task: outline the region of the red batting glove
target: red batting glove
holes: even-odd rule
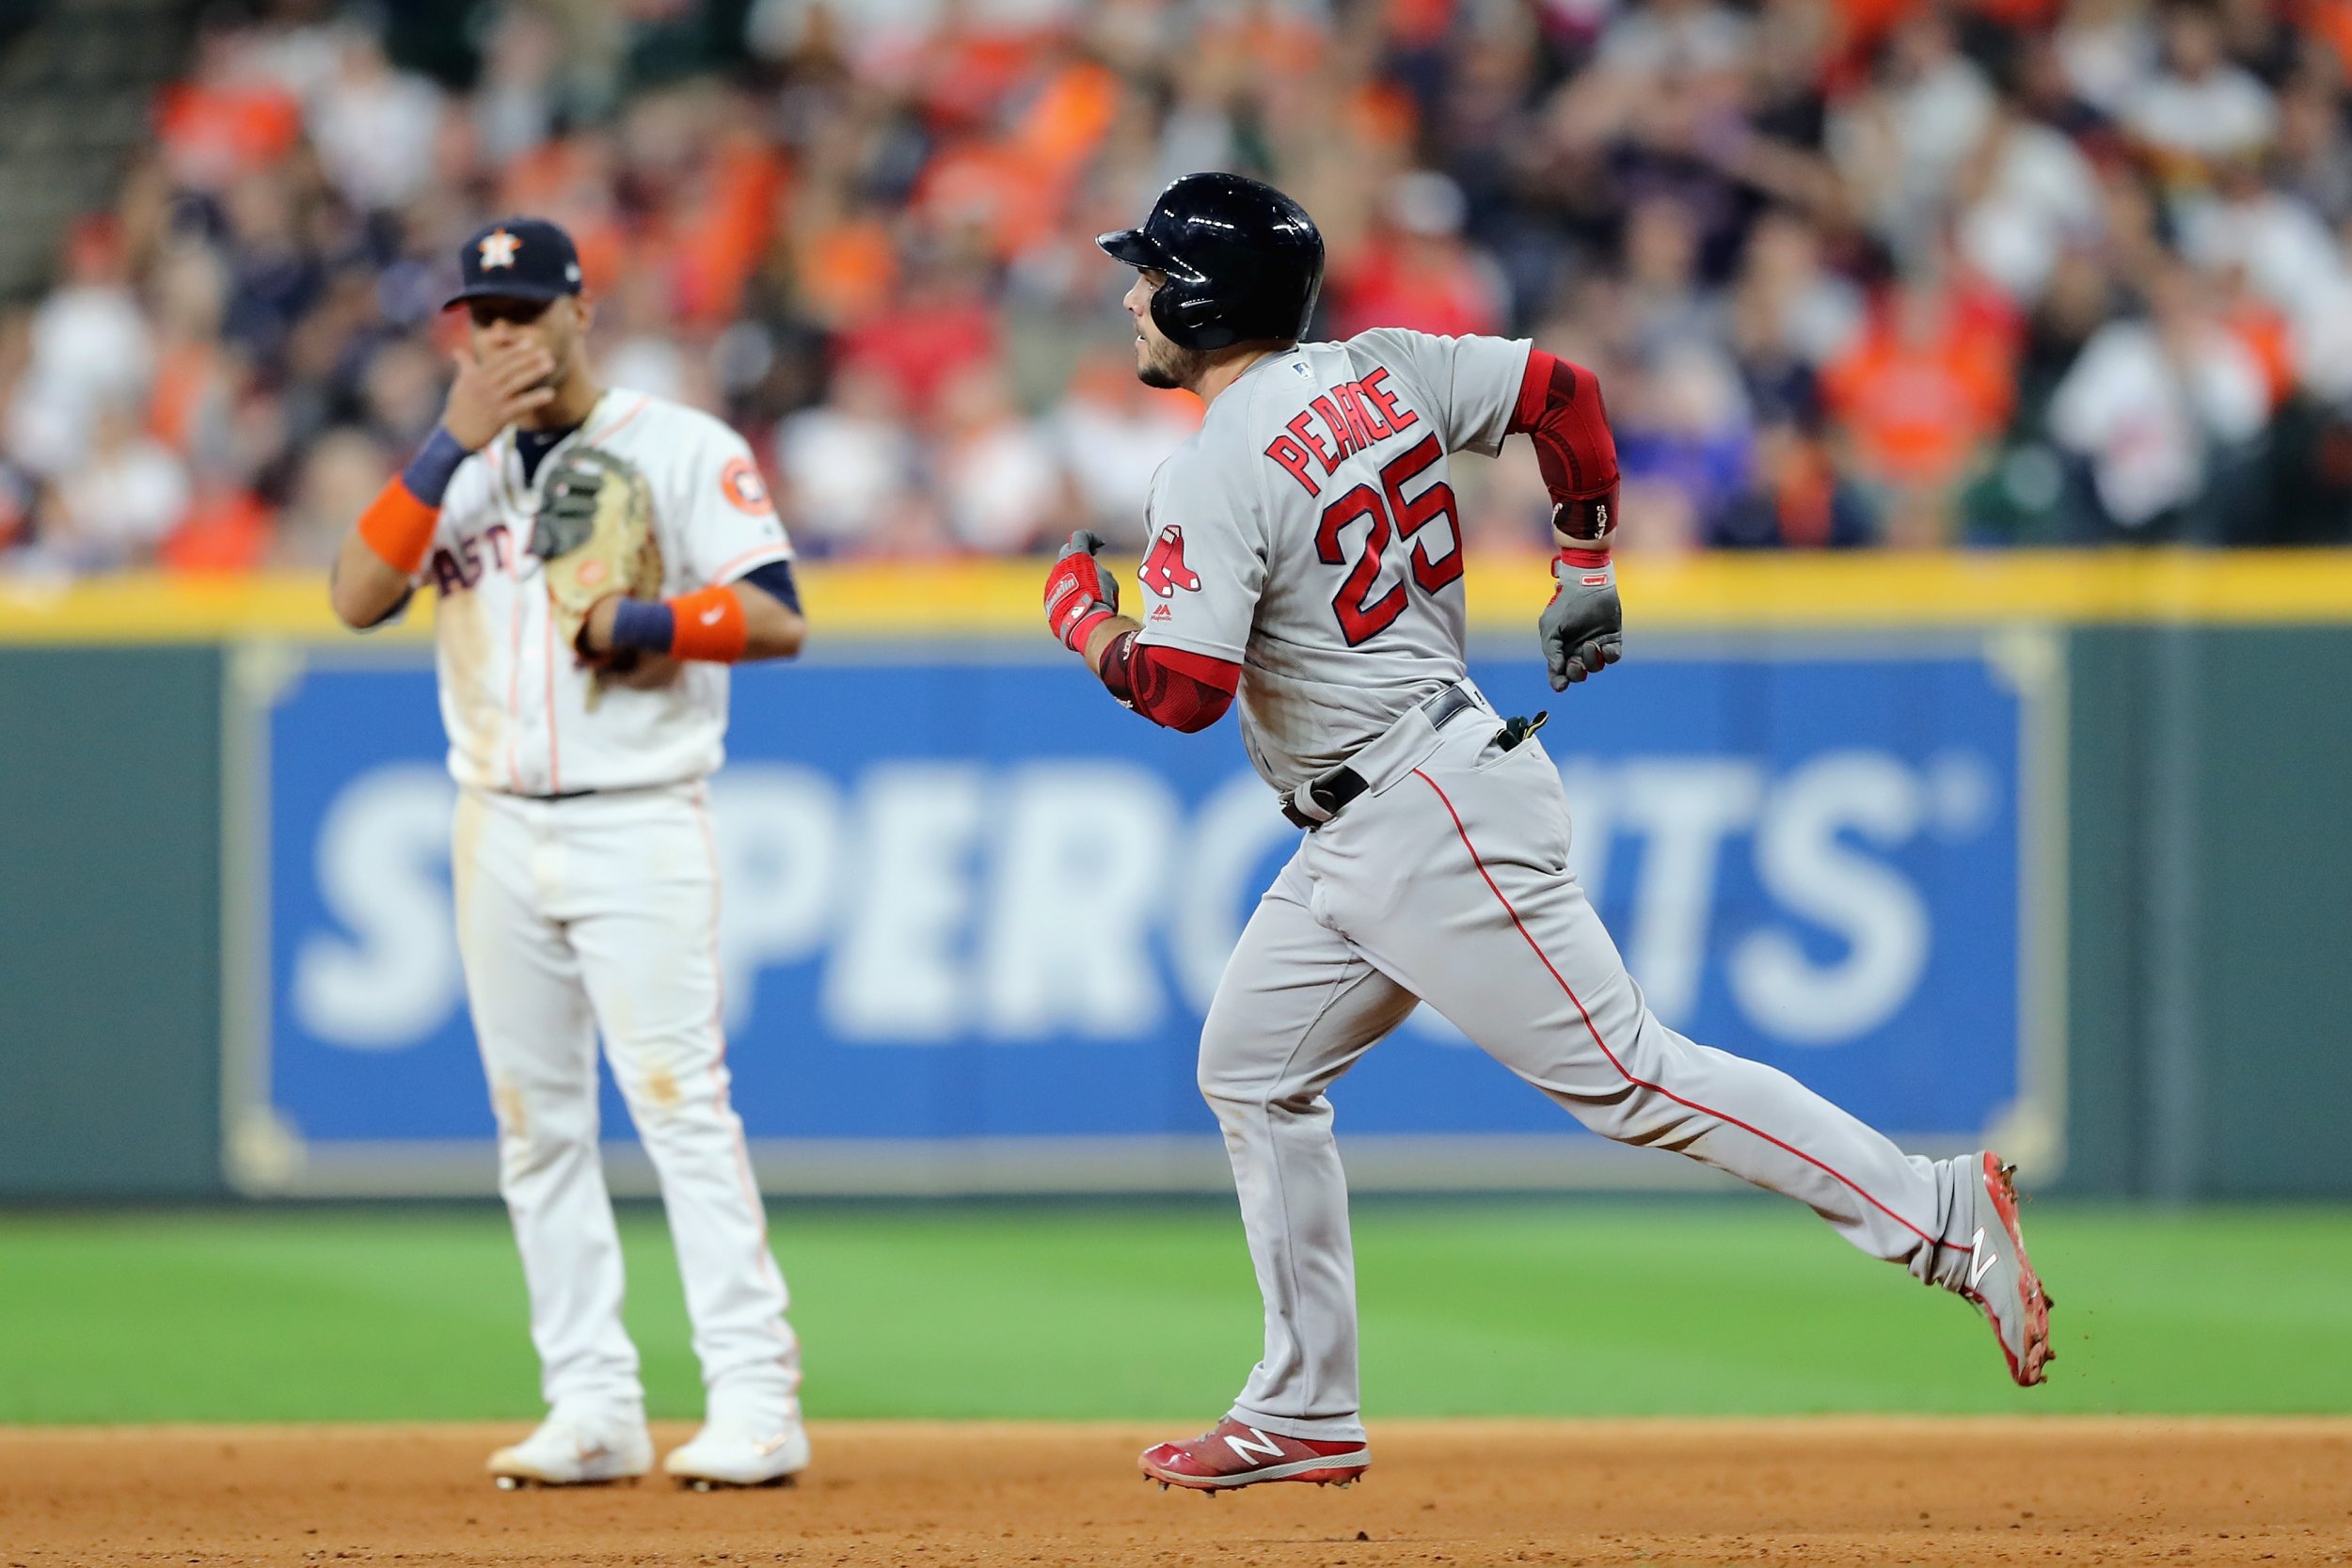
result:
[[[1057,558],[1044,584],[1043,606],[1049,627],[1064,645],[1083,655],[1093,629],[1117,613],[1117,586],[1114,578],[1104,577],[1097,557],[1104,543],[1089,531],[1074,531]]]

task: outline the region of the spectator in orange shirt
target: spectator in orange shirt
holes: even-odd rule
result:
[[[251,30],[238,24],[209,19],[199,29],[194,68],[186,79],[163,88],[155,106],[156,132],[174,178],[184,188],[217,192],[238,177],[275,164],[294,147],[303,131],[301,105],[294,96],[262,69]]]
[[[1829,367],[1823,384],[1824,403],[1840,427],[1858,475],[1899,497],[1900,515],[1918,517],[1920,507],[1938,508],[1985,442],[2003,427],[2011,395],[2008,344],[1966,323],[1951,292],[1931,279],[1915,278],[1895,285],[1857,345]]]

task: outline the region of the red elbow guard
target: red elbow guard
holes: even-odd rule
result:
[[[1554,527],[1563,536],[1601,550],[1616,524],[1617,457],[1597,380],[1590,371],[1540,350],[1532,350],[1508,431],[1528,434],[1535,448],[1539,468],[1555,505]]]
[[[1116,640],[1104,661],[1102,674],[1107,688],[1134,709],[1156,724],[1184,733],[1195,733],[1215,723],[1230,706],[1240,681],[1239,664],[1169,647],[1140,644],[1132,631]]]

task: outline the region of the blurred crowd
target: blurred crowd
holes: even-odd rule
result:
[[[1133,545],[1152,468],[1198,421],[1191,398],[1138,387],[1118,299],[1131,275],[1092,249],[1094,232],[1136,221],[1167,179],[1200,167],[1261,173],[1307,203],[1331,247],[1317,332],[1343,337],[1375,325],[1523,335],[1599,371],[1620,447],[1629,550],[2129,542],[2294,543],[2352,539],[2351,0],[417,0],[386,11],[282,0],[207,11],[113,205],[73,228],[53,288],[0,319],[0,571],[312,567],[436,420],[458,325],[437,309],[467,231],[512,212],[553,216],[580,242],[606,378],[713,410],[753,441],[804,554],[900,558],[1035,550],[1081,524]],[[1462,472],[1466,528],[1486,547],[1547,548],[1546,501],[1531,458],[1519,451]]]

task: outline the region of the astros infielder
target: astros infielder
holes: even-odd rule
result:
[[[776,1482],[809,1462],[798,1401],[799,1352],[727,1085],[717,953],[719,889],[705,779],[721,765],[731,661],[795,654],[805,633],[788,565],[792,551],[744,443],[716,420],[660,399],[598,384],[584,343],[592,314],[571,240],[551,223],[511,218],[477,235],[460,255],[469,331],[439,429],[362,516],[342,548],[332,585],[337,613],[356,628],[388,620],[421,584],[434,588],[440,699],[458,796],[453,832],[454,911],[469,995],[499,1129],[500,1180],[521,1251],[548,1417],[529,1437],[489,1458],[501,1485],[590,1483],[644,1475],[653,1463],[636,1351],[622,1326],[623,1260],[598,1154],[597,1035],[660,1180],[707,1393],[706,1425],[665,1461],[666,1471],[697,1487]]]
[[[1090,534],[1075,535],[1046,581],[1048,623],[1121,701],[1163,726],[1198,731],[1240,697],[1244,746],[1305,836],[1244,929],[1203,1025],[1198,1079],[1224,1132],[1264,1307],[1264,1354],[1230,1412],[1212,1432],[1144,1452],[1142,1471],[1165,1484],[1209,1491],[1276,1481],[1349,1483],[1370,1464],[1358,1391],[1358,1338],[1346,1196],[1325,1091],[1422,999],[1596,1132],[1684,1154],[1808,1204],[1856,1246],[1971,1300],[1989,1317],[2015,1382],[2038,1384],[2049,1356],[2047,1298],[2022,1248],[2010,1172],[1990,1152],[1940,1163],[1913,1156],[1780,1072],[1684,1039],[1653,1016],[1567,863],[1571,826],[1559,775],[1527,721],[1501,719],[1466,675],[1462,546],[1446,456],[1530,436],[1555,503],[1555,590],[1539,632],[1555,690],[1616,661],[1621,621],[1610,552],[1618,469],[1594,376],[1525,342],[1375,329],[1343,343],[1300,343],[1324,267],[1322,240],[1305,211],[1272,187],[1229,175],[1190,175],[1168,186],[1143,225],[1097,242],[1140,276],[1127,296],[1143,381],[1195,391],[1207,406],[1203,426],[1155,474],[1138,620],[1122,615]]]

